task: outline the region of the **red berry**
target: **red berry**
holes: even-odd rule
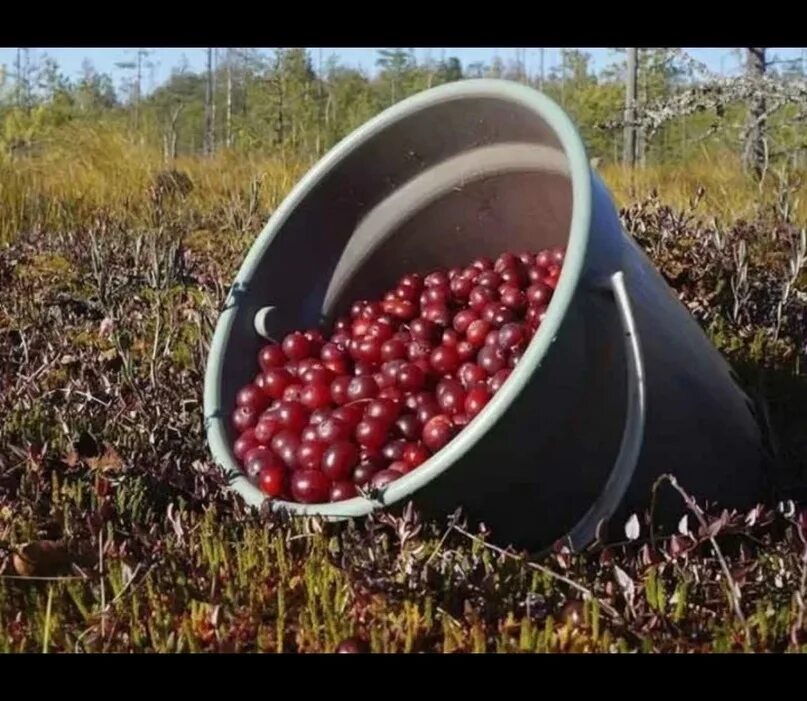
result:
[[[487,374],[484,369],[474,363],[467,362],[459,369],[458,376],[460,380],[466,389],[471,387],[481,382],[485,382],[487,379]]]
[[[406,357],[406,346],[404,342],[397,338],[390,338],[383,343],[380,348],[380,355],[381,361],[386,362],[402,359]]]
[[[260,489],[269,496],[274,497],[278,497],[284,493],[286,484],[287,472],[285,468],[281,463],[277,462],[266,466],[258,473],[257,481]]]
[[[415,392],[421,389],[425,383],[425,375],[419,367],[411,363],[407,363],[399,368],[397,375],[397,386],[405,392]]]
[[[395,426],[399,433],[405,438],[411,441],[420,438],[422,428],[416,416],[412,414],[405,414],[397,419]]]
[[[330,495],[331,482],[323,473],[317,470],[300,470],[293,473],[290,480],[292,496],[297,501],[303,503],[323,503],[328,502]]]
[[[409,443],[404,450],[403,459],[411,468],[415,468],[423,463],[431,457],[431,454],[425,446],[419,443]]]
[[[388,424],[380,419],[376,418],[364,418],[357,426],[355,432],[356,441],[359,445],[371,448],[380,448],[384,443],[387,436]]]
[[[301,442],[310,442],[319,440],[319,436],[317,432],[317,426],[310,424],[304,428],[300,434],[300,438]]]
[[[506,307],[513,310],[520,310],[524,308],[528,302],[524,292],[515,285],[511,284],[504,284],[499,288],[500,302]]]
[[[303,405],[298,402],[292,401],[282,401],[277,410],[276,414],[279,424],[283,427],[298,433],[308,424],[309,413]]]
[[[284,338],[282,344],[282,349],[286,356],[291,360],[300,360],[309,356],[311,352],[312,346],[311,341],[299,332],[293,332]]]
[[[397,419],[399,412],[399,405],[388,399],[378,398],[368,403],[364,413],[367,418],[378,419],[386,426],[390,426]]]
[[[491,345],[487,345],[479,351],[477,358],[477,364],[491,376],[506,367],[506,358],[503,352],[498,348]]]
[[[494,268],[494,262],[490,258],[486,256],[482,256],[474,260],[471,265],[475,268],[479,270],[489,270]]]
[[[551,299],[552,295],[552,289],[547,285],[542,282],[535,282],[527,288],[527,292],[526,293],[529,304],[535,307],[542,307],[547,305]]]
[[[466,340],[478,348],[484,344],[487,335],[491,329],[490,323],[480,319],[470,323],[466,331]]]
[[[259,445],[253,429],[246,429],[238,438],[233,445],[233,453],[235,457],[239,462],[243,462],[245,456],[249,450]]]
[[[506,269],[512,268],[517,266],[519,261],[513,253],[505,252],[500,255],[495,262],[494,269],[497,272],[501,272]]]
[[[259,353],[258,359],[260,367],[264,372],[270,368],[279,367],[285,363],[287,359],[281,347],[275,344],[269,344],[271,345],[264,346]]]
[[[314,364],[300,373],[300,380],[307,385],[322,385],[329,386],[335,377],[335,373],[322,364],[318,363],[314,360]]]
[[[323,474],[329,479],[333,481],[338,481],[345,480],[349,478],[354,467],[358,464],[359,458],[358,451],[354,444],[348,441],[339,441],[329,446],[325,451],[322,458],[321,469]]]
[[[500,349],[507,350],[517,347],[525,340],[525,333],[523,327],[517,323],[507,323],[500,328],[498,335],[498,344]]]
[[[377,489],[382,489],[392,482],[400,478],[402,474],[396,470],[384,469],[374,474],[370,481],[370,487]]]
[[[343,480],[332,484],[330,492],[330,502],[338,502],[353,498],[358,496],[358,490],[355,484],[350,481]]]
[[[347,389],[352,379],[346,376],[340,376],[333,380],[330,386],[330,392],[333,403],[340,405],[348,402]]]
[[[286,402],[299,402],[300,398],[301,391],[303,386],[297,383],[288,385],[285,389],[282,396],[282,400]]]
[[[450,290],[455,299],[462,301],[467,300],[474,286],[474,282],[470,278],[459,276],[457,276],[451,280],[450,286]]]
[[[370,461],[361,463],[354,469],[353,476],[353,480],[354,484],[361,486],[367,483],[371,479],[373,475],[381,469],[380,465]]]
[[[444,379],[438,384],[437,393],[437,401],[440,408],[445,414],[452,415],[463,410],[465,399],[465,391],[460,382],[453,379]]]
[[[441,374],[449,374],[455,372],[460,363],[459,357],[455,347],[442,345],[433,350],[430,356],[430,363],[432,368],[437,372]]]
[[[478,414],[490,400],[492,394],[483,386],[475,386],[468,391],[464,402],[465,413],[472,418]]]
[[[487,304],[491,303],[496,301],[498,296],[497,290],[487,287],[478,285],[473,288],[469,296],[469,305],[471,309],[477,312],[481,312]]]
[[[310,410],[321,409],[331,404],[331,395],[329,386],[324,384],[308,384],[301,389],[299,396],[299,401],[304,407]]]
[[[422,439],[425,446],[434,452],[438,451],[450,441],[455,432],[455,428],[448,416],[442,414],[438,414],[425,423],[422,435]]]
[[[503,368],[496,372],[488,381],[488,387],[492,393],[496,393],[501,387],[510,375],[511,370],[507,368]]]
[[[351,436],[352,431],[352,427],[343,421],[332,415],[317,425],[316,428],[318,438],[328,444],[347,439]]]
[[[276,415],[263,415],[258,421],[254,431],[254,436],[257,442],[262,445],[269,445],[272,438],[280,427],[280,422]]]
[[[271,447],[272,451],[290,468],[295,468],[297,464],[297,452],[300,442],[299,436],[294,432],[288,429],[282,429],[272,438]]]
[[[332,412],[331,416],[336,419],[346,424],[349,428],[352,431],[363,417],[363,407],[360,405],[352,404],[337,408]]]
[[[379,389],[377,384],[372,376],[366,375],[352,378],[349,382],[346,392],[347,400],[351,402],[365,399],[369,399],[377,396]]]
[[[491,271],[487,271],[480,273],[476,280],[476,284],[483,287],[489,288],[492,290],[497,290],[502,283],[502,278],[497,272]]]
[[[398,472],[402,474],[406,474],[412,470],[411,466],[403,460],[396,460],[391,463],[387,469],[391,471]]]
[[[313,440],[311,441],[304,441],[299,444],[296,453],[296,460],[299,468],[309,470],[319,470],[321,465],[323,456],[328,444],[321,440]]]
[[[465,334],[470,324],[478,319],[479,317],[478,313],[471,309],[463,309],[454,316],[452,324],[455,331],[461,334]]]
[[[271,399],[280,399],[286,387],[291,384],[293,379],[291,374],[285,368],[270,368],[264,374],[264,391]]]
[[[242,433],[248,429],[253,428],[257,421],[258,415],[257,411],[249,407],[240,406],[236,408],[232,415],[232,426],[240,433]]]

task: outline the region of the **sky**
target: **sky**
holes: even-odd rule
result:
[[[57,60],[63,72],[73,79],[81,76],[81,63],[86,58],[92,62],[97,70],[112,74],[116,87],[125,72],[115,67],[115,63],[130,60],[134,54],[134,50],[122,48],[31,48],[31,58],[45,54]],[[153,70],[144,72],[144,88],[148,91],[168,78],[172,69],[183,63],[183,56],[191,70],[203,70],[206,59],[206,48],[155,48],[149,59],[155,64]],[[516,58],[517,48],[452,48],[415,48],[416,57],[420,62],[429,56],[438,60],[444,56],[457,56],[464,66],[477,62],[489,63],[497,53],[506,63]],[[731,48],[718,48],[691,48],[685,49],[692,57],[706,64],[712,71],[732,75],[742,70],[739,54]],[[316,48],[311,49],[315,67],[321,55],[323,63],[331,55],[336,55],[344,64],[362,68],[370,72],[374,72],[378,48]],[[582,48],[592,55],[593,69],[597,71],[616,60],[616,55],[608,48]],[[540,52],[537,48],[524,48],[526,68],[529,75],[535,75],[539,72]],[[784,59],[798,59],[807,52],[800,48],[770,48],[769,55]],[[16,56],[16,48],[0,48],[0,65],[5,64],[7,74],[13,73]],[[545,73],[560,63],[560,49],[546,48],[544,60]]]

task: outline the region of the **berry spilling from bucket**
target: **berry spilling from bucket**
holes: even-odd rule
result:
[[[337,319],[329,335],[319,330],[296,331],[262,348],[258,356],[259,371],[254,381],[238,392],[231,423],[239,435],[232,448],[246,475],[269,497],[314,504],[352,499],[364,490],[380,489],[416,469],[455,438],[484,408],[507,379],[543,320],[557,283],[565,253],[560,248],[531,253],[504,253],[495,260],[480,257],[466,267],[434,271],[426,275],[407,274],[379,300],[354,302],[348,315]]]

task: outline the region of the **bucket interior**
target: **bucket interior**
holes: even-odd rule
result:
[[[257,371],[256,354],[265,341],[255,332],[256,315],[271,307],[261,318],[263,336],[279,339],[289,331],[329,323],[357,299],[378,298],[405,273],[466,265],[481,254],[493,258],[505,251],[537,251],[546,247],[567,246],[572,226],[573,194],[571,171],[589,174],[583,151],[575,155],[574,169],[557,133],[534,105],[483,89],[452,93],[446,89],[444,99],[412,99],[375,119],[332,150],[283,203],[254,245],[240,271],[231,291],[232,309],[224,311],[213,349],[220,355],[207,380],[205,413],[216,421],[208,435],[220,461],[237,470],[230,446],[235,437],[229,421],[237,389],[252,381]],[[426,465],[389,487],[392,492],[428,478]],[[241,485],[249,502],[260,502],[260,493],[249,485]],[[314,509],[325,514],[351,502]],[[302,505],[288,504],[293,511],[308,512]],[[498,398],[478,417],[489,413]],[[579,275],[582,258],[572,276]]]

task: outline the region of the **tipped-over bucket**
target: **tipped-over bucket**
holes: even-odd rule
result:
[[[533,89],[506,81],[471,80],[433,88],[389,108],[342,141],[306,175],[276,211],[250,251],[232,287],[213,338],[205,382],[204,407],[209,444],[216,462],[235,477],[234,488],[251,504],[260,505],[266,497],[241,474],[231,448],[234,437],[229,421],[237,390],[255,376],[255,357],[265,339],[330,320],[354,300],[379,295],[405,273],[466,264],[476,256],[565,245],[566,259],[547,316],[511,376],[480,414],[446,447],[421,466],[384,488],[380,502],[361,497],[321,506],[274,501],[271,508],[334,518],[363,516],[376,509],[413,501],[426,516],[444,517],[459,508],[474,521],[486,523],[496,541],[536,549],[567,535],[574,549],[590,544],[602,522],[647,508],[656,477],[669,471],[696,497],[741,508],[764,497],[765,455],[750,402],[734,382],[730,369],[639,248],[624,233],[608,192],[590,167],[581,139],[566,114],[551,100]],[[658,519],[674,518],[684,507],[667,493],[657,503]]]

